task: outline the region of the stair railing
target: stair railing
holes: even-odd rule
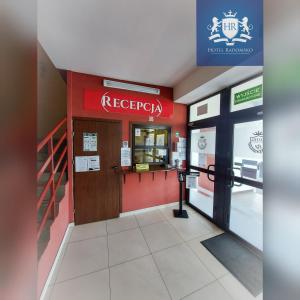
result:
[[[67,141],[67,130],[63,128],[63,132],[55,146],[54,143],[54,137],[57,132],[66,124],[68,118],[65,118],[59,122],[52,131],[50,131],[46,137],[37,145],[37,154],[39,154],[44,147],[48,146],[47,158],[37,172],[37,180],[38,182],[46,170],[47,170],[51,173],[41,193],[37,200],[37,214],[50,189],[51,194],[50,199],[38,225],[37,234],[37,240],[39,239],[49,216],[55,218],[56,214],[56,206],[55,204],[57,191],[62,181],[65,172],[67,167],[67,158],[65,158],[67,151],[67,142],[63,148],[59,157],[56,164],[54,158],[54,157],[64,141]],[[56,183],[55,182],[56,175],[62,162],[63,164],[60,175]]]

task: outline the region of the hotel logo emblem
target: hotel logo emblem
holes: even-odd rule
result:
[[[205,149],[207,145],[207,141],[205,137],[206,136],[201,136],[198,141],[198,146],[200,150],[204,150]]]
[[[207,28],[210,32],[209,40],[215,43],[226,43],[227,46],[233,46],[237,43],[246,43],[252,39],[251,32],[253,25],[249,23],[249,19],[245,16],[240,20],[236,17],[238,13],[231,10],[227,13],[223,12],[224,17],[220,20],[215,15],[212,19],[212,24],[208,25]]]
[[[254,132],[252,137],[250,137],[250,142],[248,144],[249,148],[255,153],[263,153],[263,132],[257,131],[258,132]]]

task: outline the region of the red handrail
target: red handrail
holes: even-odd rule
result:
[[[54,139],[54,135],[66,124],[67,118],[65,118],[57,124],[37,146],[37,154],[44,148],[44,146],[48,145],[48,156],[43,164],[37,172],[37,181],[39,180],[47,169],[49,169],[49,178],[46,183],[40,195],[37,200],[37,213],[50,189],[51,193],[51,196],[47,205],[47,207],[41,218],[41,222],[38,225],[37,239],[39,239],[48,218],[51,213],[55,218],[56,214],[56,208],[55,204],[56,200],[56,194],[59,187],[62,181],[63,176],[67,168],[67,145],[64,146],[62,150],[56,165],[55,166],[54,156],[65,140],[67,140],[67,133],[66,128],[63,132],[56,145],[53,145]],[[63,167],[61,169],[61,174],[60,174],[56,184],[55,183],[56,174],[60,166],[63,161],[64,161]]]
[[[54,129],[50,131],[44,139],[38,144],[37,148],[37,152],[39,152],[49,141],[54,135],[64,124],[65,122],[66,124],[67,119],[66,117],[60,121],[54,128]]]

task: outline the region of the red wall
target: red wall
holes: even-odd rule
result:
[[[170,172],[165,180],[164,172],[155,174],[154,181],[151,174],[143,174],[140,182],[137,174],[126,175],[126,182],[122,188],[123,195],[122,200],[122,211],[128,211],[176,201],[178,200],[178,186],[175,172]],[[129,140],[130,136],[130,122],[139,123],[148,123],[148,116],[131,115],[84,110],[83,105],[84,89],[97,89],[101,86],[103,78],[95,76],[77,73],[69,71],[68,74],[68,125],[70,130],[68,135],[69,141],[69,161],[72,162],[72,117],[83,117],[122,120],[122,140]],[[174,104],[174,113],[172,117],[168,118],[155,118],[153,124],[163,124],[172,126],[172,144],[176,141],[175,135],[176,131],[180,132],[180,137],[186,137],[186,113],[187,109],[185,105],[178,104]],[[173,88],[160,87],[162,96],[173,101]],[[70,183],[70,195],[72,195],[72,164],[69,165]],[[71,196],[70,215],[70,219],[73,220],[73,201]],[[122,91],[130,96],[131,91]],[[151,85],[147,85],[153,87],[158,87]]]
[[[38,263],[38,273],[37,292],[38,299],[45,284],[56,257],[58,251],[69,223],[69,217],[67,213],[68,212],[69,190],[69,184],[66,184],[65,189],[65,193],[64,198],[60,201],[59,208],[59,213],[54,222],[51,226],[50,233],[50,240],[47,246]]]

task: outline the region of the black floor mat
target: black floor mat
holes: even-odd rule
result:
[[[251,250],[245,246],[231,235],[227,233],[222,234],[217,236],[206,240],[201,242],[229,271],[250,291],[252,295],[256,297],[258,295],[262,292],[263,280],[263,266],[262,259]]]

